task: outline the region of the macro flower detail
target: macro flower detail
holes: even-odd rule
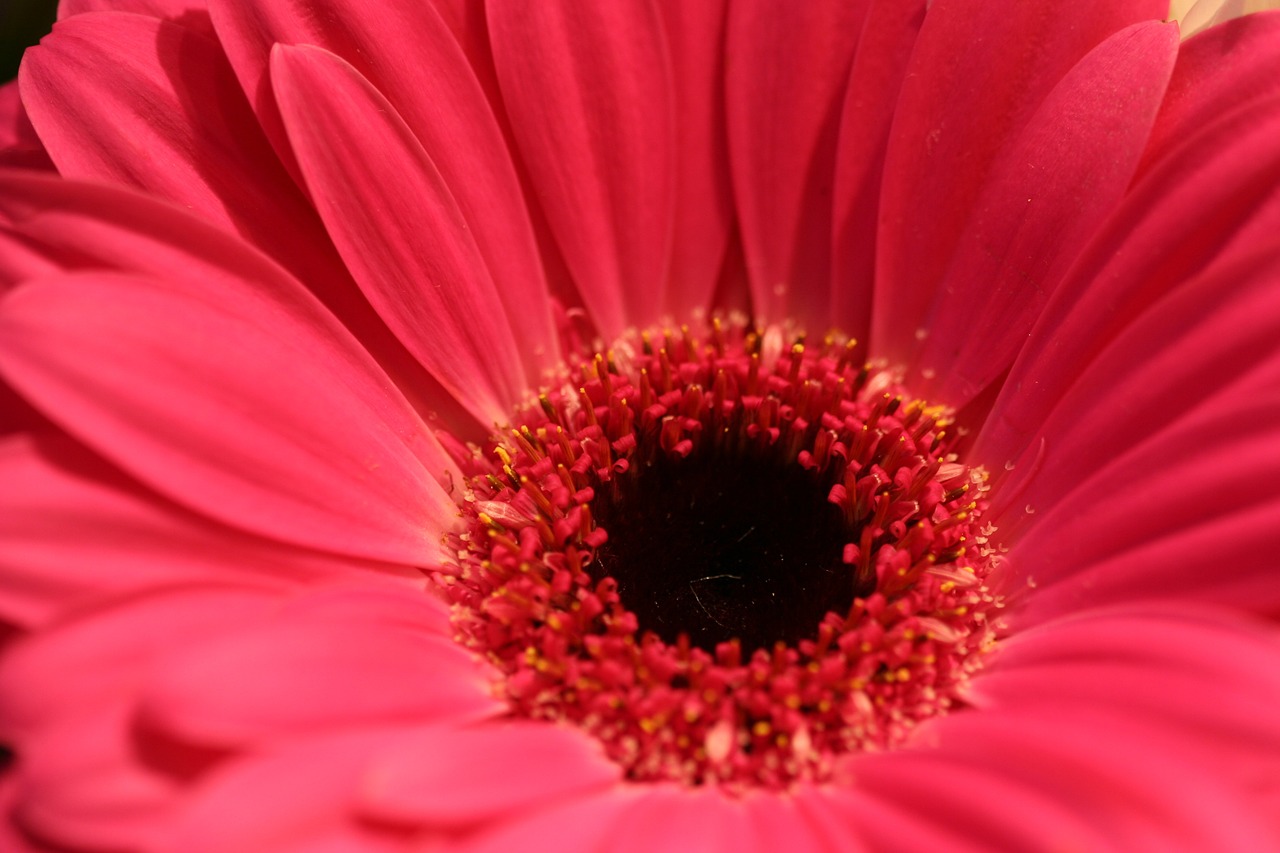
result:
[[[1186,11],[1187,39],[1158,0],[996,4],[972,0],[514,2],[510,0],[69,0],[0,103],[0,289],[0,741],[13,755],[0,778],[0,848],[18,851],[298,851],[1104,849],[1262,850],[1280,847],[1274,804],[1280,748],[1276,559],[1280,429],[1280,12],[1234,17],[1246,4],[1202,1]]]
[[[619,342],[632,352],[597,356],[559,392],[543,395],[496,450],[501,463],[474,477],[464,530],[450,540],[459,562],[439,575],[445,597],[463,608],[454,621],[469,643],[507,674],[501,690],[515,710],[536,718],[571,721],[595,733],[633,778],[785,788],[794,779],[825,778],[840,753],[898,744],[916,723],[950,707],[994,641],[999,600],[985,585],[997,557],[981,518],[986,478],[946,454],[943,414],[918,400],[904,401],[892,377],[855,363],[856,343],[795,344],[763,374],[760,336],[716,323],[701,343],[693,333]]]

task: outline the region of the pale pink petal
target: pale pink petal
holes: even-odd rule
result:
[[[267,74],[272,44],[309,44],[321,47],[351,63],[397,110],[431,160],[458,205],[491,274],[521,350],[530,382],[539,379],[543,369],[554,364],[559,351],[547,297],[547,286],[511,157],[476,75],[481,71],[468,64],[450,31],[430,3],[373,3],[336,0],[299,4],[285,0],[255,2],[217,0],[212,11],[228,55],[267,133],[289,163],[294,161]],[[483,9],[473,3],[456,25],[483,24]]]
[[[661,311],[661,283],[666,280],[670,261],[676,182],[674,112],[670,62],[658,13],[648,0],[622,0],[601,4],[577,4],[560,0],[532,3],[498,0],[486,4],[495,60],[506,108],[530,176],[576,285],[599,330],[609,338],[629,326],[656,322]]]
[[[186,511],[147,490],[71,440],[58,435],[35,437],[22,435],[0,442],[0,572],[5,580],[0,591],[0,614],[20,624],[35,625],[101,594],[182,581],[253,578],[286,586],[366,572],[363,581],[409,583],[408,570],[325,555],[273,543],[223,526]]]
[[[756,318],[762,322],[779,322],[790,317],[801,322],[814,334],[826,333],[829,323],[830,240],[836,148],[846,85],[869,1],[815,0],[800,3],[747,0],[730,5],[726,34],[726,97],[733,185]]]
[[[452,502],[412,449],[429,441],[422,426],[417,434],[396,431],[396,401],[360,363],[268,299],[231,300],[193,273],[186,289],[142,277],[84,273],[28,284],[8,295],[0,311],[0,372],[57,422],[125,470],[174,499],[211,516],[278,539],[369,559],[417,564],[436,560],[439,531],[450,522]]]
[[[606,759],[597,740],[579,730],[549,723],[523,722],[488,724],[462,729],[440,727],[406,735],[375,758],[365,772],[359,797],[361,812],[378,819],[446,829],[467,827],[514,816],[553,801],[580,797],[618,782],[622,768]]]
[[[727,0],[705,0],[693,4],[679,0],[659,0],[658,5],[671,58],[675,117],[676,205],[673,233],[671,272],[665,289],[664,311],[678,318],[687,318],[709,306],[728,244],[733,215],[723,108],[724,88],[723,30]]]
[[[621,816],[646,794],[643,786],[627,786],[617,790],[609,790],[598,794],[571,798],[560,804],[547,806],[512,820],[495,824],[437,847],[433,843],[423,847],[424,853],[507,853],[517,850],[527,853],[600,853],[613,850],[618,839]]]
[[[1139,170],[1140,176],[1204,125],[1250,101],[1275,95],[1274,80],[1280,77],[1280,15],[1248,16],[1210,30],[1180,47],[1176,64],[1152,131],[1148,151]]]
[[[339,249],[372,304],[404,344],[483,423],[503,423],[526,391],[518,352],[494,285],[458,206],[429,157],[389,103],[355,69],[331,53],[315,47],[277,47],[272,59],[272,82],[292,146],[317,207]]]
[[[276,617],[238,626],[238,630],[188,645],[156,662],[140,700],[140,718],[145,724],[180,740],[212,748],[264,744],[305,734],[398,720],[453,722],[472,720],[501,710],[501,706],[490,694],[488,676],[472,655],[440,631],[447,619],[444,607],[422,590],[379,594],[362,591],[304,599]]]
[[[994,164],[938,292],[916,362],[924,381],[922,394],[961,408],[1010,365],[1032,324],[1072,261],[1126,190],[1142,152],[1177,52],[1177,27],[1149,21],[1134,25],[1108,38],[1076,64],[1049,93],[1005,154]]]
[[[1060,3],[1036,0],[1008,5],[976,0],[939,0],[931,5],[905,78],[886,157],[877,249],[877,274],[871,345],[875,354],[904,362],[914,349],[916,333],[926,320],[926,311],[992,167],[1057,82],[1091,49],[1112,33],[1138,21],[1164,18],[1167,0],[1137,0],[1120,4],[1101,0],[1074,5],[1066,16]]]
[[[864,342],[869,327],[875,263],[875,247],[880,191],[888,136],[907,66],[925,15],[926,0],[872,0],[854,58],[841,115],[834,179],[831,280],[831,324]]]
[[[1201,129],[1137,184],[1090,243],[1049,302],[1014,365],[975,446],[974,458],[986,460],[997,473],[1012,465],[1014,478],[1025,479],[1037,471],[1032,461],[1042,453],[1039,430],[1097,355],[1136,318],[1180,284],[1216,269],[1218,292],[1200,290],[1207,309],[1238,288],[1231,276],[1251,278],[1258,250],[1272,243],[1280,223],[1280,154],[1274,143],[1280,131],[1280,98],[1254,101]],[[1211,364],[1205,357],[1186,358],[1183,351],[1178,374]],[[1185,405],[1216,382],[1186,386],[1182,398]],[[1149,338],[1147,345],[1167,354],[1164,338]],[[1047,458],[1068,461],[1061,448],[1053,446]],[[1113,436],[1125,443],[1137,436],[1133,432]],[[1098,418],[1109,419],[1118,412],[1093,411]],[[1000,493],[1017,496],[1019,489],[1003,486]],[[1136,418],[1146,415],[1125,406]],[[1077,419],[1085,412],[1072,408]]]

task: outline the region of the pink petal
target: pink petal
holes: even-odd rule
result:
[[[1162,435],[1081,481],[1081,488],[1044,515],[1015,544],[1009,558],[1023,582],[1036,586],[1026,594],[1027,619],[1034,620],[1088,606],[1174,597],[1220,603],[1269,616],[1280,612],[1280,591],[1270,553],[1280,506],[1273,485],[1280,476],[1280,450],[1274,438],[1280,419],[1280,401],[1273,390],[1258,400],[1213,411]]]
[[[193,790],[164,833],[160,849],[197,853],[226,853],[230,851],[253,851],[257,853],[295,853],[330,850],[358,853],[383,853],[407,848],[388,832],[361,831],[351,810],[361,772],[378,750],[394,743],[402,736],[399,730],[368,729],[319,738],[307,738],[263,754],[246,756],[214,771]]]
[[[325,265],[334,266],[332,250],[307,204],[272,154],[217,43],[179,25],[141,15],[106,12],[73,16],[56,24],[54,32],[29,52],[19,77],[24,102],[42,139],[63,176],[135,186],[180,205],[257,243],[306,279],[324,282],[336,277]]]
[[[396,720],[459,722],[490,714],[502,707],[490,695],[488,678],[469,652],[438,631],[445,620],[444,608],[424,592],[399,591],[381,596],[364,591],[353,605],[342,602],[344,597],[308,599],[280,615],[186,647],[156,662],[142,696],[140,715],[145,723],[181,740],[218,748],[263,743],[307,733]],[[418,602],[418,619],[406,618],[405,610]]]
[[[841,115],[834,179],[831,280],[831,324],[864,342],[869,326],[874,275],[877,220],[887,140],[904,77],[925,13],[926,0],[872,0],[855,54]]]
[[[40,245],[19,235],[0,230],[0,295],[25,280],[44,277],[62,271],[64,259]]]
[[[727,0],[706,0],[694,4],[678,0],[660,0],[657,5],[671,57],[675,123],[675,193],[680,202],[676,205],[673,233],[671,272],[666,286],[664,310],[679,319],[708,308],[727,249],[732,218],[732,203],[723,110],[724,86],[723,32]]]
[[[505,422],[512,408],[526,393],[519,356],[495,288],[460,210],[428,156],[392,107],[359,73],[337,56],[315,47],[278,47],[273,55],[272,81],[290,139],[315,202],[342,255],[374,307],[411,352],[482,422]]]
[[[1141,176],[1201,127],[1240,106],[1274,94],[1273,82],[1280,74],[1280,15],[1251,15],[1213,28],[1181,45],[1171,79],[1151,134],[1149,148],[1139,172]]]
[[[1024,504],[1045,513],[1072,494],[1102,498],[1118,484],[1130,494],[1176,470],[1222,482],[1214,468],[1241,471],[1232,440],[1280,424],[1277,376],[1280,372],[1280,299],[1273,284],[1280,273],[1280,252],[1264,256],[1253,255],[1211,271],[1175,290],[1124,329],[1088,366],[1077,370],[1076,379],[1040,428],[1037,439],[1046,447],[1042,464],[1016,467],[998,490],[993,512],[1004,530],[1026,523]],[[1220,487],[1222,500],[1247,505],[1266,492],[1266,482],[1247,474],[1238,482]],[[1156,508],[1131,506],[1142,517]],[[1207,499],[1214,491],[1212,487],[1196,494]],[[1146,460],[1148,467],[1133,464],[1138,457]]]
[[[681,847],[706,853],[733,853],[750,849],[753,842],[747,824],[748,810],[740,799],[728,795],[716,787],[698,789],[670,786],[651,785],[619,818],[610,847],[611,853],[644,853],[648,851],[677,849]]]
[[[1274,764],[1280,757],[1280,725],[1271,711],[1280,700],[1280,673],[1272,663],[1280,646],[1280,637],[1270,624],[1250,625],[1233,612],[1198,611],[1184,606],[1130,606],[1102,609],[1036,625],[1002,642],[998,659],[974,683],[975,699],[984,705],[1010,709],[1032,715],[1047,710],[1102,708],[1140,722],[1152,733],[1168,737],[1176,754],[1212,770],[1211,777],[1260,791],[1274,785]]]
[[[115,11],[136,13],[188,25],[194,20],[200,20],[202,13],[207,23],[207,3],[202,0],[60,0],[58,7],[58,16],[60,20],[76,15],[93,12],[106,12]]]
[[[1177,27],[1149,21],[1133,25],[1108,38],[1076,64],[1051,91],[1006,152],[996,161],[974,207],[975,213],[961,235],[951,265],[935,299],[917,364],[925,378],[941,375],[928,396],[959,407],[969,402],[990,382],[1007,369],[1035,319],[1071,262],[1126,190],[1138,162],[1177,53]]]
[[[18,83],[14,80],[0,86],[0,166],[36,169],[52,171],[54,168],[21,102]]]
[[[91,709],[133,696],[148,669],[159,655],[172,649],[178,637],[185,644],[232,629],[240,622],[260,617],[278,604],[278,594],[260,586],[220,584],[193,584],[188,586],[145,590],[80,613],[15,645],[0,662],[0,727],[10,743],[15,732],[32,731],[66,718],[93,717]]]
[[[1120,4],[1099,0],[1073,6],[1066,26],[1061,5],[1044,0],[1006,5],[976,0],[939,0],[931,5],[906,75],[887,152],[877,248],[877,274],[872,336],[874,354],[905,362],[915,346],[916,329],[922,328],[928,307],[993,165],[1050,91],[1074,64],[1109,35],[1137,21],[1163,18],[1168,9],[1164,0],[1141,0]]]
[[[320,334],[323,324],[311,325],[266,297],[232,300],[193,270],[179,287],[143,277],[83,273],[32,283],[10,294],[0,311],[0,372],[58,423],[127,471],[175,500],[229,523],[287,541],[369,559],[418,564],[437,558],[439,530],[451,522],[452,503],[413,450],[429,441],[367,367]]]
[[[974,457],[991,461],[998,472],[1006,464],[1016,466],[1014,477],[1027,478],[1035,467],[1029,463],[1040,452],[1039,430],[1091,362],[1128,325],[1162,297],[1211,267],[1219,269],[1218,294],[1235,289],[1231,276],[1246,275],[1257,250],[1269,244],[1280,225],[1280,154],[1273,143],[1280,131],[1280,98],[1250,103],[1200,130],[1137,184],[1090,243],[1046,307],[1014,365],[975,446]],[[1184,360],[1179,372],[1210,363],[1200,357]],[[1206,385],[1187,385],[1184,400],[1191,401]],[[1148,343],[1163,350],[1164,341],[1152,337]],[[1015,495],[1018,489],[1004,485],[1000,491]],[[1063,459],[1056,446],[1048,457]],[[1224,272],[1234,262],[1240,273]]]
[[[662,307],[660,284],[668,279],[675,203],[674,111],[670,62],[656,8],[645,0],[619,0],[605,4],[575,4],[560,0],[532,3],[503,0],[486,4],[498,78],[517,141],[556,240],[596,326],[608,338],[629,326],[656,323]]]
[[[869,1],[816,0],[795,4],[748,0],[730,6],[726,38],[726,103],[733,182],[755,313],[760,322],[778,322],[793,316],[819,335],[829,327],[830,227],[837,138],[846,84]]]
[[[168,280],[176,286],[190,278],[214,282],[208,288],[225,294],[227,299],[248,305],[265,300],[277,306],[260,308],[269,315],[284,308],[345,353],[345,357],[366,372],[374,384],[386,386],[389,374],[404,394],[434,415],[438,411],[445,424],[464,435],[478,427],[392,337],[350,282],[357,305],[335,292],[323,294],[344,323],[340,323],[298,282],[243,243],[173,207],[129,190],[54,179],[28,173],[0,172],[0,222],[7,220],[9,227],[65,266],[141,271]],[[398,432],[414,436],[422,431],[420,419],[400,402],[371,400],[371,407],[382,412]],[[434,439],[416,442],[414,450],[447,486],[450,481],[452,464]],[[362,338],[358,344],[348,329],[356,330]],[[374,366],[370,352],[380,360]],[[394,389],[382,393],[398,396]]]
[[[277,147],[294,160],[267,74],[272,44],[315,44],[347,60],[393,105],[423,147],[455,200],[498,287],[498,294],[523,355],[529,381],[540,380],[542,370],[554,364],[559,350],[548,304],[547,287],[511,157],[476,75],[482,71],[471,67],[432,3],[357,3],[335,0],[300,5],[284,0],[249,3],[213,2],[213,12],[223,43],[262,124]],[[477,22],[483,28],[483,9],[474,6],[452,23],[461,28]]]
[[[939,826],[931,820],[927,804],[917,801],[905,805],[876,798],[874,792],[833,786],[803,789],[796,797],[797,806],[817,825],[825,826],[825,836],[837,851],[883,851],[887,853],[903,850],[936,850],[948,853],[978,852],[990,849],[968,840],[948,826]]]
[[[1056,823],[1034,823],[1037,813],[998,808],[995,800],[977,804],[995,810],[988,821],[987,840],[1002,839],[993,846],[1013,849],[1017,837],[1041,839],[1034,847],[1050,847],[1061,838],[1055,830],[1063,824],[1060,808],[1086,818],[1089,828],[1109,841],[1110,849],[1121,851],[1216,850],[1273,850],[1280,838],[1265,815],[1266,800],[1243,790],[1198,761],[1203,752],[1194,745],[1183,749],[1179,741],[1151,728],[1144,717],[1108,711],[1103,703],[1088,707],[1045,707],[948,714],[920,734],[928,737],[927,755],[960,765],[953,778],[968,778],[974,791],[984,792],[980,780],[988,775],[1005,780],[1039,800],[1044,818],[1057,813]],[[896,756],[885,755],[857,762],[854,772],[874,792],[877,776]],[[919,806],[919,789],[898,795],[910,808]],[[1182,739],[1195,739],[1195,732],[1183,731]]]
[[[371,763],[365,775],[360,798],[364,814],[394,822],[446,828],[461,828],[515,815],[552,801],[572,799],[618,782],[622,768],[604,758],[598,741],[579,730],[546,723],[495,723],[463,729],[443,728],[425,729],[402,738]]]
[[[749,823],[747,835],[750,844],[761,853],[772,853],[779,850],[788,850],[797,853],[853,853],[866,849],[858,839],[849,837],[843,833],[836,834],[828,833],[826,822],[801,808],[796,797],[778,796],[769,791],[745,798],[743,804]]]
[[[335,558],[262,540],[212,522],[169,503],[128,478],[68,438],[52,435],[43,437],[15,436],[0,444],[0,571],[5,578],[0,593],[0,613],[19,624],[34,625],[103,594],[182,581],[251,579],[290,585],[366,572],[366,582],[409,582],[385,566]]]
[[[568,799],[561,803],[547,806],[511,820],[480,828],[471,834],[455,838],[437,848],[432,843],[423,847],[424,852],[438,850],[450,853],[506,853],[517,850],[527,853],[562,853],[612,850],[617,839],[620,816],[645,794],[640,786],[624,786],[619,789]]]

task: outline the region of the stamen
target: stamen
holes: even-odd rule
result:
[[[622,360],[602,351],[582,363],[575,380],[545,392],[515,416],[513,429],[495,439],[490,457],[466,460],[474,471],[460,527],[447,540],[451,560],[434,574],[442,593],[452,601],[459,638],[491,661],[504,676],[498,688],[516,714],[575,723],[595,735],[633,779],[776,788],[829,776],[839,754],[898,745],[919,722],[963,703],[963,686],[997,638],[999,601],[986,584],[999,559],[984,522],[986,474],[961,464],[944,435],[949,413],[912,397],[893,372],[857,360],[857,344],[830,334],[818,345],[798,338],[786,349],[777,330],[761,332],[716,317],[709,325],[638,333],[619,343]]]

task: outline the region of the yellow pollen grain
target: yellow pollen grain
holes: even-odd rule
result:
[[[769,723],[765,721],[758,721],[753,725],[751,730],[754,735],[758,737],[767,737],[770,733],[772,729]]]

